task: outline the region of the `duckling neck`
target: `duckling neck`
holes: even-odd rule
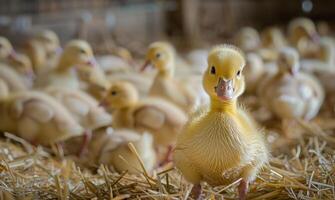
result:
[[[237,100],[235,99],[231,100],[221,101],[217,99],[213,99],[212,97],[211,102],[210,110],[213,111],[217,112],[232,113],[236,113],[237,109]]]
[[[72,64],[68,61],[66,60],[68,59],[63,59],[61,58],[57,66],[56,71],[61,73],[62,72],[66,72],[70,71],[71,67]]]
[[[164,64],[163,65],[159,71],[158,72],[158,76],[160,77],[169,78],[173,78],[174,74],[174,66],[173,62],[169,62]]]

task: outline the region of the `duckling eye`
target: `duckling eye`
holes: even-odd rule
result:
[[[156,55],[156,58],[160,58],[161,56],[160,52],[159,54],[158,52]]]
[[[111,94],[113,96],[114,96],[118,93],[116,91],[112,91]]]
[[[214,66],[212,66],[211,69],[210,73],[212,74],[216,74],[216,70]]]
[[[242,75],[241,74],[241,70],[238,70],[237,75],[238,76]]]
[[[79,50],[81,54],[85,54],[87,52],[83,49],[81,49]]]

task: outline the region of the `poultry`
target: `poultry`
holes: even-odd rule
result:
[[[316,53],[318,48],[319,36],[316,30],[315,23],[314,25],[313,21],[307,18],[296,18],[289,23],[288,28],[288,37],[291,44],[292,45],[296,48],[297,48],[299,53],[303,58],[308,57],[314,57]]]
[[[47,58],[48,59],[53,59],[59,55],[61,53],[62,49],[60,46],[60,42],[58,37],[56,33],[54,31],[46,29],[38,31],[35,35],[34,38],[34,39],[40,42],[43,46],[46,52]]]
[[[27,41],[23,47],[23,52],[30,58],[34,71],[34,73],[38,76],[42,76],[44,75],[51,70],[56,66],[56,63],[49,63],[47,57],[46,51],[41,43],[36,40],[32,39],[28,41]]]
[[[83,65],[94,67],[96,66],[96,63],[91,46],[85,41],[81,40],[72,40],[66,45],[58,63],[57,67],[48,74],[41,77],[37,80],[36,87],[45,87],[49,85],[52,85],[69,88],[78,89],[80,88],[80,82],[78,76],[76,72]]]
[[[188,112],[195,106],[198,100],[195,92],[188,87],[179,83],[173,78],[175,69],[174,62],[175,55],[174,54],[174,49],[169,43],[163,42],[155,42],[150,45],[146,55],[146,62],[142,68],[142,72],[150,63],[159,71],[155,77],[152,85],[149,92],[149,96],[162,98],[171,102],[175,104],[185,111]]]
[[[0,99],[2,99],[8,96],[9,94],[9,89],[6,82],[4,80],[0,79]]]
[[[107,76],[107,77],[110,82],[111,83],[119,81],[124,81],[129,82],[134,85],[139,93],[140,97],[147,97],[149,93],[151,85],[152,85],[153,81],[152,80],[153,78],[154,77],[149,74],[140,74],[132,72],[127,72],[129,73],[115,73],[111,75]]]
[[[125,171],[138,174],[139,172],[143,172],[140,162],[137,157],[130,149],[128,146],[129,142],[133,144],[140,158],[144,165],[146,171],[151,172],[155,166],[156,162],[156,156],[153,144],[153,138],[151,134],[147,133],[143,133],[142,135],[135,131],[130,129],[119,129],[115,130],[111,128],[95,131],[93,135],[92,141],[89,146],[89,154],[87,157],[87,162],[92,165],[92,161],[97,165],[103,164],[107,166],[113,167],[117,172],[121,173]]]
[[[260,36],[257,30],[251,27],[242,27],[244,28],[240,29],[234,39],[234,43],[245,52],[255,51],[256,50],[260,47],[261,43]]]
[[[261,57],[258,54],[254,53],[248,53],[246,57],[246,65],[244,69],[245,78],[246,86],[247,84],[246,91],[247,93],[252,94],[256,92],[257,87],[263,76],[266,73],[264,67],[263,61]]]
[[[7,65],[12,68],[18,73],[23,77],[21,78],[27,79],[27,83],[32,81],[31,79],[33,79],[34,75],[32,68],[31,63],[29,59],[26,55],[19,53],[18,53],[14,50],[12,45],[8,39],[0,36],[0,62]]]
[[[126,128],[134,129],[140,132],[150,132],[153,136],[155,145],[158,150],[163,149],[159,147],[168,147],[166,155],[162,162],[168,161],[172,148],[171,148],[175,141],[177,135],[187,120],[187,116],[183,111],[173,104],[158,98],[151,98],[143,99],[139,101],[138,97],[138,93],[134,86],[128,82],[120,81],[112,84],[105,97],[101,102],[101,105],[113,111],[113,120],[112,124],[115,129]]]
[[[300,67],[299,62],[299,54],[294,48],[287,47],[280,50],[280,53],[278,63],[279,70],[276,75],[265,81],[260,88],[260,99],[262,99],[265,106],[270,110],[278,117],[282,120],[282,126],[283,132],[287,138],[293,138],[301,135],[296,131],[290,131],[289,129],[296,123],[296,119],[310,120],[316,116],[324,99],[324,90],[318,81],[314,77],[299,71]]]
[[[278,27],[267,27],[261,34],[262,47],[258,52],[264,60],[266,62],[273,62],[277,60],[278,56],[278,50],[288,45],[287,44],[287,43],[283,33]]]
[[[310,59],[306,58],[301,60],[301,66],[302,70],[311,73],[322,73],[322,74],[326,73],[330,73],[335,71],[335,51],[335,43],[333,38],[326,37],[322,37],[320,40],[319,45],[318,54],[316,58]]]
[[[193,196],[198,200],[201,196],[201,187],[200,183],[204,181],[211,185],[224,185],[229,184],[241,178],[238,189],[240,199],[245,199],[248,188],[248,183],[254,180],[258,172],[268,160],[268,152],[263,134],[254,121],[247,112],[237,105],[237,98],[243,93],[245,85],[242,71],[245,64],[245,60],[241,52],[235,46],[221,45],[213,48],[210,52],[208,58],[208,66],[203,76],[203,81],[204,87],[210,98],[211,103],[199,108],[190,118],[187,124],[177,138],[177,143],[173,156],[176,166],[188,181],[194,184],[192,191]]]
[[[6,83],[7,87],[10,92],[28,90],[28,87],[20,75],[11,67],[7,65],[0,63],[0,79],[1,79]]]
[[[80,135],[83,131],[83,129],[63,106],[51,97],[41,92],[35,91],[18,91],[20,92],[11,93],[7,96],[2,98],[0,101],[0,130],[13,133],[35,144],[49,145],[63,141],[71,137]]]
[[[92,135],[92,131],[102,127],[107,126],[111,123],[112,118],[104,109],[99,107],[99,103],[95,99],[84,92],[79,90],[54,86],[50,86],[45,89],[45,92],[52,96],[66,108],[74,118],[84,129],[83,136],[84,134],[82,148],[80,149],[79,156],[82,157],[87,149],[87,145],[88,145]]]

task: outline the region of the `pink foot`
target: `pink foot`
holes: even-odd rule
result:
[[[83,141],[80,149],[78,153],[78,156],[81,157],[83,156],[88,147],[89,143],[91,140],[92,136],[92,132],[90,131],[85,131],[83,135]]]
[[[200,184],[197,184],[193,185],[191,192],[191,196],[195,199],[197,200],[201,200],[202,199],[201,194],[202,196],[202,189]]]
[[[163,166],[168,163],[172,161],[172,154],[173,148],[171,144],[170,146],[169,144],[168,149],[163,160],[159,165],[160,167]]]
[[[248,182],[243,179],[242,179],[238,187],[239,196],[239,200],[246,200],[247,193],[248,189]]]

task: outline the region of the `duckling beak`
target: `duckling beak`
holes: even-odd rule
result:
[[[16,54],[15,50],[13,50],[9,53],[8,58],[9,59],[14,60],[14,61],[18,60],[17,54]]]
[[[220,99],[225,101],[233,98],[234,90],[233,85],[233,81],[231,80],[225,81],[224,79],[220,78],[216,87],[215,86],[215,91],[217,95]]]
[[[146,60],[142,67],[141,67],[140,71],[143,72],[151,63],[151,61],[150,60]]]
[[[105,99],[102,99],[98,105],[100,107],[106,108],[107,107],[107,103]]]
[[[96,67],[97,66],[97,62],[95,58],[93,57],[89,59],[86,63],[88,66],[92,67]]]

